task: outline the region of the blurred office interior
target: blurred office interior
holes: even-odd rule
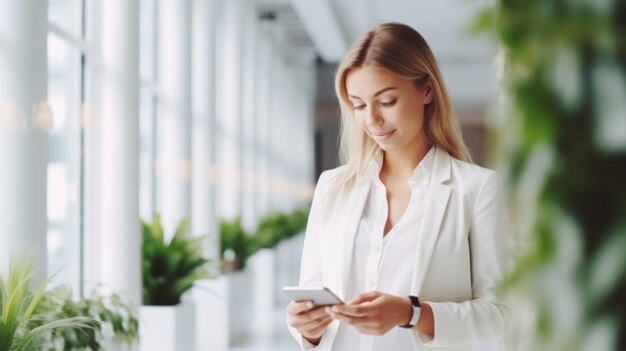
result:
[[[138,331],[125,319],[131,342],[117,343],[105,339],[106,349],[154,350],[141,334],[169,328],[139,311],[145,296],[145,234],[155,214],[159,214],[166,243],[171,240],[180,222],[186,219],[189,238],[198,238],[206,275],[182,295],[182,304],[193,306],[185,327],[175,328],[187,341],[177,345],[192,350],[297,350],[297,345],[287,333],[284,309],[288,301],[279,290],[282,285],[296,285],[303,234],[301,214],[306,213],[320,172],[338,166],[337,150],[340,116],[333,85],[334,71],[352,41],[375,24],[392,21],[410,24],[425,37],[437,58],[474,163],[502,171],[507,181],[519,241],[566,248],[547,252],[535,267],[557,267],[551,273],[568,279],[557,287],[567,297],[566,302],[587,301],[568,316],[568,307],[541,310],[526,320],[557,324],[570,319],[568,327],[543,329],[553,349],[569,349],[561,334],[588,328],[578,345],[599,344],[607,351],[626,342],[619,326],[625,319],[602,311],[623,292],[626,261],[610,248],[625,248],[624,198],[600,204],[608,207],[600,217],[606,224],[595,241],[587,240],[592,222],[580,218],[568,203],[591,196],[551,197],[555,217],[563,215],[560,226],[536,226],[541,216],[519,208],[535,208],[556,180],[546,181],[560,162],[571,163],[581,154],[581,166],[601,173],[580,173],[580,182],[561,185],[579,189],[611,172],[613,183],[623,176],[626,130],[625,6],[622,1],[579,1],[529,2],[525,5],[503,2],[445,0],[432,2],[401,0],[0,0],[0,274],[7,277],[12,257],[31,257],[34,286],[51,277],[48,288],[67,287],[73,301],[117,293],[139,320]],[[594,133],[596,142],[572,146],[549,134],[566,122],[557,113],[579,116],[578,132]],[[523,269],[511,282],[521,296],[551,272]],[[288,231],[265,241],[244,240],[243,255],[225,233],[243,233],[248,237],[263,237],[262,224]],[[587,282],[580,262],[588,262],[608,278]],[[595,14],[591,39],[576,33],[587,23],[579,17],[585,12]],[[551,73],[524,87],[537,66]],[[589,108],[584,94],[594,94],[605,109]],[[563,234],[549,240],[536,239],[540,230]],[[592,283],[602,285],[600,293],[580,287]],[[548,109],[562,99],[569,109]],[[624,185],[615,184],[614,196],[624,195]],[[534,88],[545,97],[533,100],[529,92]],[[521,30],[524,19],[537,30]],[[546,305],[556,298],[549,292],[544,293]],[[562,9],[563,21],[549,18]],[[530,114],[552,123],[526,119]],[[587,66],[595,83],[587,84]],[[534,252],[530,243],[520,251]],[[548,31],[543,39],[537,27]]]

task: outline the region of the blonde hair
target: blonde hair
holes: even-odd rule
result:
[[[423,37],[414,29],[406,25],[398,23],[385,23],[377,26],[366,33],[353,44],[339,66],[335,76],[335,89],[340,104],[342,117],[341,122],[339,154],[341,163],[346,166],[339,175],[338,185],[354,184],[365,166],[379,149],[378,145],[359,127],[355,119],[352,104],[348,97],[346,86],[346,76],[351,69],[367,66],[374,66],[385,70],[403,79],[412,80],[420,89],[430,82],[433,90],[433,101],[425,107],[423,127],[426,139],[430,144],[446,151],[453,157],[462,161],[471,162],[471,158],[462,138],[459,125],[453,116],[450,100],[435,58]]]

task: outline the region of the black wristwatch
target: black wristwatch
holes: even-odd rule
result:
[[[408,324],[398,326],[404,328],[411,329],[416,325],[419,319],[421,312],[420,303],[418,297],[414,296],[409,296],[410,299],[412,304],[412,312],[413,310],[412,316]]]

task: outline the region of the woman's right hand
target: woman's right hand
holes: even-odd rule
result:
[[[325,329],[333,320],[325,311],[326,306],[318,307],[314,307],[313,302],[309,301],[292,301],[287,305],[288,321],[289,325],[297,330],[305,338],[311,343],[316,345],[318,344]]]

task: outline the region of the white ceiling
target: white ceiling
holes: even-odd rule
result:
[[[484,105],[492,98],[495,85],[494,63],[495,45],[485,37],[475,37],[468,34],[468,28],[480,10],[489,4],[489,0],[300,0],[290,0],[292,6],[309,36],[319,56],[329,63],[335,63],[341,60],[350,43],[376,24],[391,21],[406,23],[419,31],[430,45],[440,65],[451,96],[455,104],[472,105]],[[284,3],[285,0],[266,0],[273,3]]]
[[[434,1],[414,0],[317,0],[329,2],[334,10],[335,15],[343,30],[348,42],[355,40],[359,35],[378,23],[393,21],[405,23],[418,30],[427,40],[435,53],[444,58],[448,57],[455,60],[479,57],[484,57],[489,47],[488,43],[483,40],[471,38],[467,35],[467,28],[480,10],[487,5],[485,0],[438,0]],[[301,0],[292,0],[296,2]]]

